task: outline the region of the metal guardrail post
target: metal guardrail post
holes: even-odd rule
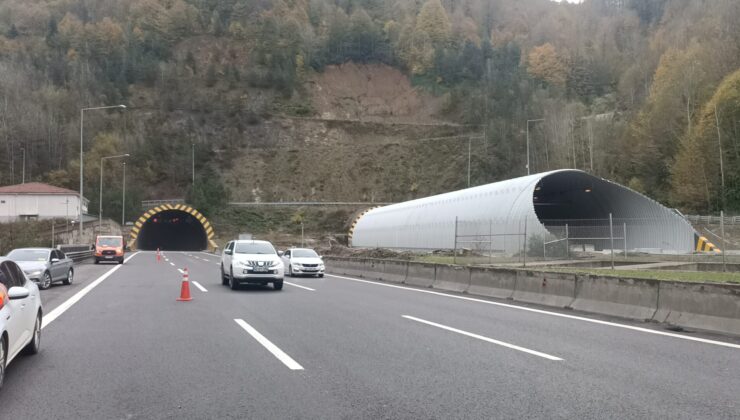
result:
[[[491,219],[489,222],[489,265],[492,264],[492,257],[493,239],[492,226],[493,222]]]
[[[623,225],[623,234],[624,250],[624,254],[625,260],[626,260],[628,256],[627,239],[627,235],[626,222],[624,222]]]
[[[565,225],[565,231],[566,251],[566,255],[568,259],[570,258],[569,249],[569,227],[567,223]]]

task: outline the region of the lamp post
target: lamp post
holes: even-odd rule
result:
[[[124,160],[123,165],[123,181],[122,202],[122,219],[121,227],[125,226],[125,212],[126,184],[126,163]]]
[[[191,145],[192,163],[192,186],[194,186],[195,176],[195,172],[194,163],[195,159],[194,150],[194,142],[192,142]]]
[[[112,105],[114,106],[90,107],[81,109],[80,116],[80,176],[79,207],[79,226],[80,240],[82,240],[83,230],[83,189],[84,183],[83,179],[84,159],[84,150],[83,146],[84,132],[84,112],[92,110],[110,109],[115,108],[126,109],[126,105]]]
[[[101,157],[100,168],[100,184],[99,207],[99,221],[98,230],[100,231],[102,224],[102,206],[103,184],[103,172],[104,160],[108,159],[121,158],[129,157],[129,154],[123,154],[121,155],[117,155],[111,156]]]
[[[26,157],[26,152],[25,147],[21,147],[21,151],[23,152],[22,174],[22,184],[26,183],[25,182],[25,175]]]
[[[527,170],[527,175],[530,175],[530,147],[529,130],[529,126],[530,122],[537,122],[544,121],[544,119],[534,119],[530,120],[527,120],[526,135],[526,146],[527,162],[526,166]]]

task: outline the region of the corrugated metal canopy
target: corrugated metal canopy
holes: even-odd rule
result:
[[[458,235],[495,237],[493,249],[514,253],[520,250],[525,228],[528,236],[557,234],[565,224],[575,228],[587,226],[598,232],[603,232],[608,226],[609,213],[617,220],[620,239],[626,235],[626,243],[621,243],[619,248],[640,249],[658,249],[688,252],[694,250],[696,239],[694,229],[682,216],[651,199],[626,187],[588,174],[582,171],[566,169],[528,176],[373,209],[359,217],[350,233],[352,246],[426,250],[437,249],[453,249],[456,245],[456,218]],[[589,239],[596,248],[605,248],[604,233],[599,233],[598,237]]]

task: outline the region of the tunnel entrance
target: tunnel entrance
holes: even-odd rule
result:
[[[200,251],[208,248],[207,236],[202,224],[193,216],[180,210],[168,210],[157,214],[146,221],[142,227],[138,236],[138,249],[145,250],[194,251]]]
[[[211,248],[215,245],[212,239],[214,235],[213,228],[205,217],[195,209],[186,205],[174,205],[166,204],[149,210],[138,219],[131,231],[131,239],[129,246],[142,250],[199,251]]]

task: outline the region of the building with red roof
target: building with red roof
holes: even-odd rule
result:
[[[79,192],[38,182],[20,184],[0,187],[0,222],[5,223],[20,220],[31,220],[55,218],[65,218],[69,220],[75,220],[79,218],[80,204]],[[83,197],[82,204],[83,213],[87,213],[89,201]]]

